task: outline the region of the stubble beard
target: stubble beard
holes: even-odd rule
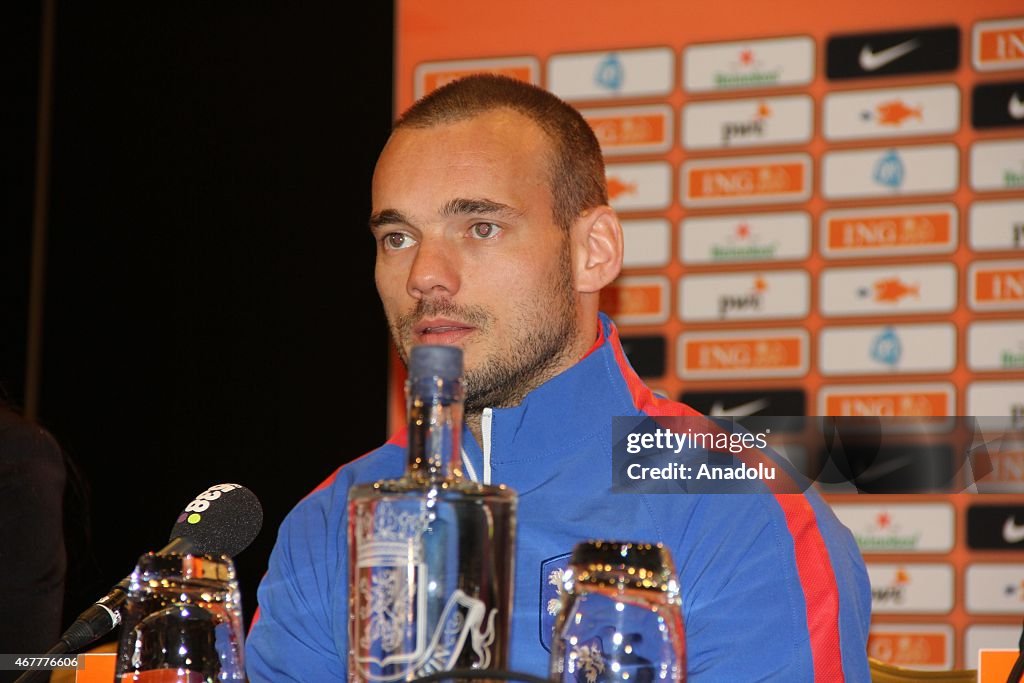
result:
[[[517,307],[520,334],[507,345],[500,346],[465,374],[465,409],[468,414],[479,413],[485,408],[498,408],[516,406],[534,389],[566,368],[576,359],[570,358],[578,332],[577,307],[572,280],[570,247],[568,238],[562,240],[559,259],[548,290],[538,294],[538,301],[521,301]],[[408,349],[412,347],[413,328],[423,317],[445,317],[472,324],[483,336],[489,332],[494,318],[484,307],[458,305],[446,299],[421,300],[410,313],[398,317],[390,326],[393,339],[402,361],[408,366]]]

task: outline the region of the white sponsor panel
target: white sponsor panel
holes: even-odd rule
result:
[[[859,384],[824,386],[818,393],[818,414],[853,417],[877,416],[882,417],[947,416],[956,414],[955,389],[950,383],[901,383],[895,384]],[[923,425],[914,423],[912,429],[919,432]]]
[[[825,138],[834,141],[953,133],[960,128],[960,91],[954,84],[929,86],[893,88],[826,93],[823,106],[823,126]]]
[[[965,579],[965,605],[968,612],[976,614],[1024,614],[1024,564],[972,564],[967,567]]]
[[[880,267],[830,268],[824,270],[820,277],[820,308],[826,316],[899,315],[914,313],[941,313],[953,311],[957,304],[957,268],[951,264],[897,265]]]
[[[606,174],[610,205],[619,211],[658,210],[668,208],[671,202],[672,184],[672,168],[666,161],[629,164],[606,164]]]
[[[811,196],[813,167],[810,156],[805,154],[738,157],[725,157],[685,161],[681,169],[681,195],[684,204],[691,207],[802,202]]]
[[[547,89],[563,99],[570,101],[665,95],[671,91],[674,83],[674,54],[672,49],[667,47],[646,48],[554,55],[547,62]]]
[[[911,613],[934,614],[947,614],[952,610],[954,599],[954,571],[952,565],[933,563],[914,563],[900,564],[866,563],[871,586],[873,614],[902,614]]]
[[[515,57],[490,58],[467,60],[456,60],[420,63],[414,70],[414,90],[416,99],[454,80],[473,73],[497,73],[517,78],[539,86],[540,68],[538,58],[531,56]]]
[[[804,328],[774,328],[758,330],[688,332],[680,335],[677,348],[677,372],[681,379],[702,379],[772,377],[800,377],[806,375],[809,364],[809,334]]]
[[[621,221],[624,237],[623,268],[659,267],[667,265],[670,259],[671,253],[670,241],[671,237],[671,229],[668,221],[664,219],[633,219]]]
[[[693,103],[684,106],[682,114],[682,136],[684,149],[692,150],[719,149],[796,144],[802,144],[810,140],[813,132],[813,100],[807,95]]]
[[[875,374],[938,373],[951,371],[956,366],[956,327],[947,323],[825,327],[819,338],[819,364],[823,374],[833,376]]]
[[[826,199],[862,198],[951,193],[959,185],[959,150],[954,144],[936,144],[912,147],[877,148],[868,150],[834,151],[825,153],[822,168],[822,192]]]
[[[804,212],[781,212],[773,213],[688,218],[683,220],[680,226],[680,260],[687,265],[697,264],[802,260],[810,256],[811,226],[810,216]]]
[[[972,32],[972,61],[975,68],[980,71],[992,71],[1024,68],[1024,17],[978,22],[974,24]]]
[[[966,414],[974,416],[1015,417],[1024,419],[1024,381],[977,381],[968,385],[966,395]]]
[[[871,624],[868,649],[868,656],[889,664],[924,671],[939,671],[951,668],[953,663],[954,628],[949,624],[905,623],[884,622]]]
[[[1020,624],[973,624],[967,627],[964,638],[964,660],[966,668],[977,669],[979,656],[979,649],[1007,649],[1016,650],[1021,633]]]
[[[831,258],[857,258],[862,257],[953,253],[958,243],[958,212],[954,204],[937,203],[834,210],[824,211],[820,221],[820,249],[825,256]]]
[[[954,544],[955,514],[951,503],[931,503],[856,504],[833,503],[831,507],[839,519],[853,534],[862,553],[945,553],[951,551]]]
[[[692,92],[753,89],[804,85],[810,83],[814,76],[815,64],[815,45],[812,38],[804,36],[694,45],[685,48],[682,56],[685,90]]]
[[[674,128],[672,108],[666,104],[629,107],[608,107],[581,109],[580,112],[591,126],[605,156],[664,153],[671,148]]]
[[[1024,258],[1019,259],[992,261],[975,261],[968,266],[968,304],[972,310],[989,311],[1024,310]]]
[[[1024,371],[1024,322],[1014,321],[977,321],[969,324],[967,334],[967,360],[969,369],[976,371]]]
[[[979,201],[971,204],[968,215],[969,245],[974,251],[990,251],[1013,250],[1024,251],[1024,200],[1008,200],[1004,201]]]
[[[1013,140],[999,140],[976,142],[972,144],[970,151],[970,164],[969,175],[971,188],[978,191],[1019,190],[1024,189],[1024,140],[1017,139]]]
[[[804,269],[798,270],[772,271],[761,273],[684,275],[680,282],[680,295],[679,314],[682,320],[689,322],[732,320],[757,320],[803,318],[808,314],[810,305],[810,276]]]

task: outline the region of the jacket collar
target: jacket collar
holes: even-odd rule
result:
[[[611,416],[637,413],[623,372],[636,377],[629,365],[621,366],[625,361],[614,325],[604,314],[599,314],[601,333],[596,345],[579,362],[535,389],[517,407],[493,409],[490,427],[490,462],[497,465],[535,459],[541,456],[548,460],[557,460],[561,454],[573,451],[576,446],[596,433],[611,434]],[[463,435],[463,447],[475,471],[483,472],[483,451],[467,428]]]

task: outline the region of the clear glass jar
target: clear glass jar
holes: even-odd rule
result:
[[[563,578],[562,606],[555,623],[552,644],[550,677],[554,680],[577,683],[592,683],[618,681],[625,683],[647,683],[653,681],[686,681],[685,640],[679,586],[670,552],[661,545],[613,541],[590,541],[577,544]]]
[[[118,682],[163,683],[212,683],[218,681],[245,681],[243,628],[241,603],[234,566],[230,558],[173,554],[163,555],[148,553],[140,557],[129,586],[119,647],[116,673]]]

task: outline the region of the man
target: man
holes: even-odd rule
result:
[[[868,681],[866,648],[870,595],[864,566],[851,536],[817,495],[611,495],[611,417],[644,415],[697,415],[686,406],[656,398],[628,366],[612,322],[598,313],[598,293],[620,273],[623,231],[607,203],[602,156],[594,135],[578,113],[544,90],[497,76],[475,76],[459,80],[423,98],[399,119],[374,171],[371,229],[377,242],[376,282],[397,348],[405,360],[415,344],[455,344],[464,350],[466,373],[465,471],[476,480],[506,484],[520,495],[510,668],[543,676],[547,672],[554,579],[576,542],[592,538],[663,542],[673,554],[682,586],[689,681]],[[260,613],[248,641],[249,681],[324,681],[345,679],[348,644],[346,498],[352,484],[399,476],[404,468],[404,432],[380,448],[345,466],[299,504],[284,523],[259,594]]]

